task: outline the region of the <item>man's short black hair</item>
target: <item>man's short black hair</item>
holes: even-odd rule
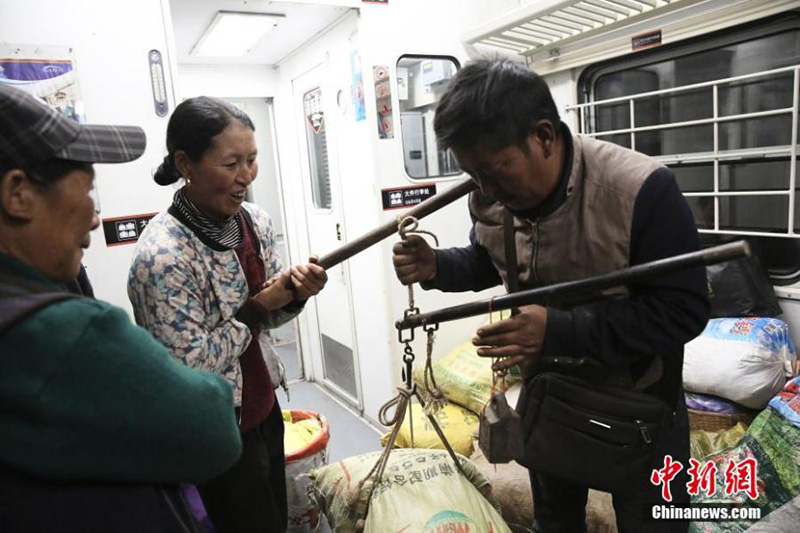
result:
[[[471,148],[479,144],[495,151],[513,145],[525,147],[525,141],[531,131],[532,126],[539,120],[548,119],[558,128],[560,117],[548,87],[542,78],[522,65],[507,59],[482,59],[471,62],[458,71],[436,109],[434,127],[438,142],[444,148]]]

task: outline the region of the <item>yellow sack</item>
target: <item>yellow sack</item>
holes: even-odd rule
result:
[[[491,487],[485,478],[467,458],[459,457],[467,477],[460,475],[446,451],[399,449],[391,453],[382,482],[375,488],[366,521],[364,533],[425,533],[452,532],[511,533],[498,511],[499,506],[491,494]],[[359,484],[373,467],[381,452],[352,457],[312,472],[313,497],[328,519],[331,529],[337,533],[354,533],[357,517],[356,504],[361,496]]]
[[[436,412],[434,416],[448,441],[455,452],[465,456],[471,456],[473,449],[473,434],[479,422],[478,416],[463,407],[453,404],[448,404]],[[412,407],[414,435],[414,448],[431,449],[445,449],[419,403],[413,403]],[[395,448],[411,448],[411,436],[409,418],[407,414],[395,441]],[[390,432],[386,432],[381,438],[381,444],[385,446],[389,436]]]
[[[468,409],[478,415],[490,398],[492,384],[492,359],[477,356],[476,347],[470,342],[465,342],[454,349],[447,355],[433,363],[434,376],[437,384],[447,399]],[[514,384],[520,381],[520,377],[509,374],[505,380],[505,387],[502,386],[502,382],[498,383],[498,390],[504,391]],[[414,379],[418,386],[424,390],[424,367],[419,367],[414,373]]]
[[[724,449],[736,446],[746,433],[747,427],[744,423],[738,422],[736,425],[726,430],[715,431],[699,430],[690,430],[690,456],[699,460],[704,458],[709,455],[722,451]]]
[[[319,421],[315,419],[306,419],[292,422],[291,412],[285,409],[282,413],[285,426],[284,443],[285,455],[289,456],[307,447],[316,437],[322,430]]]

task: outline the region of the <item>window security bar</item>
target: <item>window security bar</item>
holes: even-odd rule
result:
[[[790,194],[789,190],[778,189],[774,190],[756,190],[734,191],[722,191],[714,193],[710,192],[686,192],[682,194],[687,197],[705,197],[716,196],[720,197],[755,196],[785,196]]]
[[[773,76],[778,74],[792,72],[800,68],[800,64],[791,66],[774,69],[709,81],[653,91],[589,102],[567,106],[567,111],[572,110],[585,108],[614,103],[618,103],[672,93],[689,92],[698,89],[715,86],[756,78]]]
[[[788,108],[749,113],[704,119],[660,124],[656,125],[632,128],[625,128],[614,130],[605,130],[597,132],[585,133],[586,136],[598,137],[637,132],[657,131],[669,129],[735,121],[793,113],[793,108]]]
[[[726,161],[747,160],[775,158],[783,157],[788,159],[792,149],[788,144],[784,146],[775,146],[756,148],[725,150],[721,150],[717,153],[713,152],[704,152],[673,154],[656,156],[661,162],[667,165],[699,163],[712,161],[716,158],[722,162]]]
[[[698,233],[721,235],[727,235],[743,237],[759,237],[782,238],[796,239],[800,236],[796,234],[791,234],[784,232],[774,232],[756,231],[733,229],[735,230],[724,229],[714,230],[698,228]]]
[[[713,191],[683,193],[687,197],[714,197],[714,228],[698,230],[703,233],[774,237],[787,237],[800,238],[800,234],[795,233],[794,225],[796,193],[798,109],[800,105],[800,65],[786,67],[677,87],[578,104],[566,107],[566,113],[584,111],[584,116],[580,122],[581,134],[599,138],[612,135],[629,134],[631,148],[636,150],[636,132],[660,131],[709,124],[713,125],[713,152],[690,154],[663,154],[654,158],[668,164],[713,162]],[[719,116],[719,87],[742,81],[773,77],[791,72],[793,76],[792,95],[792,107],[733,115]],[[769,196],[788,196],[788,213],[786,231],[778,232],[720,229],[720,198],[733,197],[765,197]],[[635,126],[635,101],[663,95],[674,95],[711,87],[713,99],[713,115],[709,118],[639,127]],[[720,162],[757,157],[782,157],[789,157],[789,179],[788,190],[781,189],[737,191],[720,191]],[[791,114],[791,145],[738,150],[719,150],[719,124],[728,122],[739,121]],[[631,127],[601,131],[584,131],[585,127],[592,128],[594,114],[600,106],[628,103]]]

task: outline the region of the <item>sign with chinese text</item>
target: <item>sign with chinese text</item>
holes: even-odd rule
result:
[[[436,184],[423,184],[425,185],[402,187],[382,190],[382,196],[383,210],[391,210],[416,205],[436,194]]]
[[[633,36],[631,40],[632,50],[635,51],[662,45],[662,34],[661,29]]]
[[[693,458],[688,459],[690,464],[687,473],[691,480],[686,484],[688,495],[697,496],[702,492],[709,497],[718,492],[717,477],[720,473],[720,492],[724,491],[725,496],[733,496],[741,493],[753,500],[757,499],[761,491],[758,485],[758,465],[755,457],[747,457],[740,460],[730,460],[725,468],[724,472],[719,472],[716,464],[710,461],[702,463]],[[663,467],[652,471],[650,481],[655,486],[661,485],[662,499],[667,502],[672,502],[672,495],[670,483],[684,467],[680,461],[676,461],[669,455],[665,455]]]
[[[103,230],[107,246],[114,246],[133,243],[137,242],[139,237],[149,222],[157,213],[152,213],[148,214],[144,214],[104,219],[102,222]]]

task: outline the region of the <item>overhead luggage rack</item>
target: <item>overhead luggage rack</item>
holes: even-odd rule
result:
[[[546,0],[531,3],[477,28],[463,36],[467,44],[482,44],[528,56],[532,54],[555,50],[561,46],[629,25],[698,3],[703,0]]]

